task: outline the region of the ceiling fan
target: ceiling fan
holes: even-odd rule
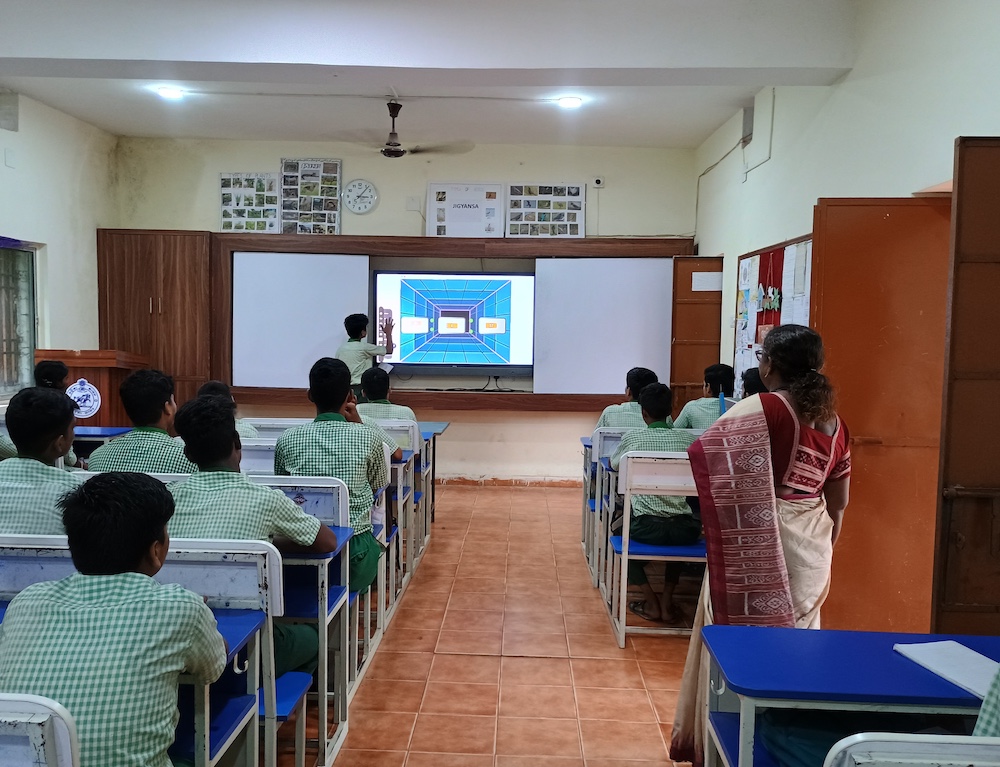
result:
[[[396,130],[395,121],[401,110],[402,104],[392,98],[387,104],[388,109],[391,120],[391,130],[385,143],[379,152],[386,158],[399,158],[409,154],[431,153],[448,154],[461,154],[472,150],[475,145],[471,142],[458,142],[450,144],[427,146],[415,146],[409,149],[404,149],[400,144]]]

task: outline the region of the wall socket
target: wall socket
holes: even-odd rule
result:
[[[406,205],[405,209],[408,211],[415,211],[419,212],[421,208],[420,198],[416,196],[408,196],[406,199]]]

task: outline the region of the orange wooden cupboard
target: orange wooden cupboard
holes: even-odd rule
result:
[[[824,339],[828,373],[838,393],[838,410],[851,431],[853,467],[850,500],[841,537],[834,555],[832,589],[823,611],[823,628],[925,632],[931,630],[943,394],[949,278],[950,198],[900,199],[822,199],[815,208],[811,322]]]

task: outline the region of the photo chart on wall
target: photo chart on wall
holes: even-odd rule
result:
[[[339,197],[341,185],[341,163],[339,159],[295,158],[284,158],[281,162],[281,234],[340,234],[340,218]]]
[[[502,221],[503,211],[503,185],[488,183],[479,184],[465,183],[429,183],[426,206],[426,237],[503,237],[504,229]]]
[[[558,183],[554,184],[512,184],[508,186],[508,209],[506,219],[507,237],[585,237],[586,186],[582,183]]]
[[[758,365],[756,354],[768,332],[777,325],[793,323],[809,326],[810,296],[812,240],[806,240],[739,259],[738,270],[734,367],[738,381],[745,370]]]
[[[278,174],[262,172],[231,172],[220,174],[221,231],[257,232],[277,234],[280,230],[278,223],[279,197]]]

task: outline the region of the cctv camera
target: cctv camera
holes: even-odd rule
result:
[[[606,182],[604,177],[599,176],[592,179],[592,187],[599,188],[604,187]]]

